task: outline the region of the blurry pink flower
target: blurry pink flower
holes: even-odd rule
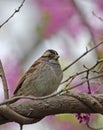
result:
[[[60,125],[60,127],[56,129],[58,130],[75,130],[74,124],[73,126],[72,124],[68,122],[64,122]]]
[[[103,0],[95,0],[95,2],[99,10],[103,11]]]
[[[89,92],[88,83],[87,82],[83,82],[87,79],[82,79],[79,77],[77,77],[72,81],[71,86],[74,87],[73,89],[78,92],[88,93]],[[103,82],[99,81],[101,80],[97,78],[98,79],[94,79],[90,81],[89,82],[89,86],[92,94],[101,93],[103,93],[103,89],[102,84],[103,86]]]
[[[79,121],[79,123],[85,123],[85,124],[89,123],[91,115],[92,114],[79,113],[81,114],[78,113],[76,114],[75,115]]]
[[[78,10],[78,8],[74,2],[75,1],[69,0],[38,0],[37,2],[39,6],[38,6],[41,11],[41,13],[43,17],[42,21],[43,25],[42,29],[41,27],[42,35],[45,37],[49,37],[53,34],[57,33],[60,29],[65,29],[66,32],[74,38],[84,31],[88,32],[87,31],[88,28],[88,30],[92,36],[93,37],[97,35],[98,34],[102,34],[103,32],[103,28],[95,24],[94,23],[92,20],[94,17],[95,16],[91,16],[92,12],[92,11],[88,12],[87,10],[88,15],[87,13],[84,19],[82,15],[81,16],[82,12],[80,13]],[[93,9],[93,11],[97,10],[98,10],[98,12],[102,13],[102,7],[103,3],[102,0],[96,1],[98,0],[95,0],[95,3],[92,3]],[[86,11],[84,7],[83,13],[84,12]],[[89,16],[92,19],[88,19]],[[94,5],[96,6],[93,6]]]
[[[50,35],[55,33],[59,30],[67,25],[69,19],[70,20],[72,16],[72,15],[76,13],[76,11],[73,4],[71,0],[51,0],[53,1],[49,0],[38,0],[38,3],[41,10],[43,16],[47,16],[46,18],[48,19],[44,19],[44,23],[45,22],[47,23],[44,29],[44,33],[43,33],[45,37],[49,37]]]
[[[16,61],[13,57],[11,58],[7,58],[9,59],[5,58],[4,61],[3,65],[6,77],[9,88],[9,90],[10,96],[12,94],[17,84],[18,80],[20,76],[20,66],[17,61],[17,59]]]

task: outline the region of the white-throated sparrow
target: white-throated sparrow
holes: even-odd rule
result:
[[[22,96],[20,95],[29,96],[36,96],[36,97],[49,95],[50,94],[57,90],[58,87],[63,77],[63,73],[61,69],[61,67],[58,60],[59,56],[57,52],[53,50],[48,50],[46,51],[45,51],[41,57],[36,61],[34,63],[24,75],[21,79],[15,91],[14,92],[14,96]]]

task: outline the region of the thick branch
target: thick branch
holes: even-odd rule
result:
[[[63,95],[57,96],[56,96],[42,100],[26,100],[21,102],[17,102],[10,105],[9,107],[13,110],[18,113],[26,117],[28,117],[32,119],[34,119],[38,121],[46,116],[51,115],[66,113],[98,113],[103,114],[103,95],[96,95],[92,96],[88,94],[78,93],[68,92],[68,93]],[[21,123],[21,122],[18,118],[18,121],[15,119],[11,119],[10,113],[9,113],[8,108],[8,107],[5,107],[6,105],[0,107],[0,124],[6,123],[8,122],[17,121],[19,123]],[[30,124],[31,122],[29,121],[25,123],[24,124]],[[8,112],[9,114],[9,116],[8,117]],[[23,125],[23,121],[22,123]]]

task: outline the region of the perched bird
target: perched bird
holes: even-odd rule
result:
[[[25,74],[24,74],[19,83],[17,86],[16,90],[14,92],[14,97],[17,96],[32,96],[39,97],[48,95],[56,91],[63,77],[63,73],[61,69],[61,67],[58,60],[59,56],[57,52],[54,50],[48,50],[46,51],[45,51],[41,57],[33,63],[33,64]]]

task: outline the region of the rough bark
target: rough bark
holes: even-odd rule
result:
[[[67,113],[98,113],[103,114],[103,96],[102,94],[94,95],[93,96],[88,94],[78,93],[68,92],[67,94],[56,96],[41,100],[27,100],[16,102],[12,104],[8,105],[10,106],[4,105],[0,106],[0,124],[1,124],[14,121],[19,123],[22,124],[29,124],[34,123],[40,120],[46,116],[51,115]],[[16,116],[16,119],[15,116],[11,117],[12,115],[10,111],[8,110],[13,110],[14,112],[19,113],[19,114],[24,116],[24,120],[22,119],[21,121],[18,116],[18,120]],[[26,117],[32,119],[30,120],[25,120]],[[32,121],[33,118],[34,121]],[[8,109],[9,108],[11,109]]]

